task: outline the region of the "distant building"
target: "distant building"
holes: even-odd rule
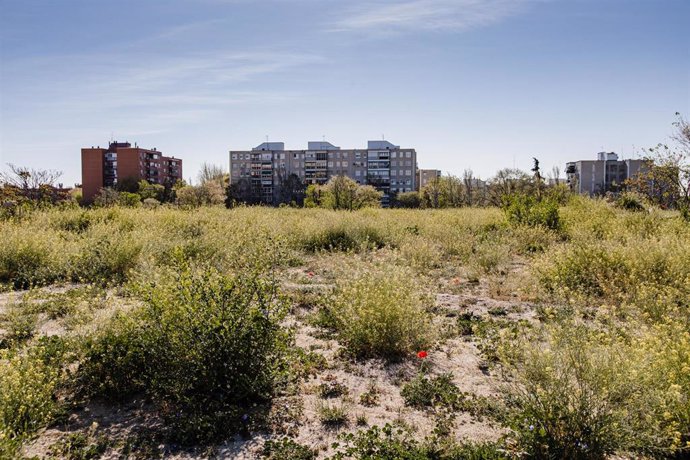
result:
[[[602,194],[620,187],[626,180],[633,177],[646,169],[645,160],[619,160],[617,154],[612,152],[599,152],[597,160],[584,160],[566,163],[566,180],[571,190],[578,193],[591,195]]]
[[[172,157],[167,157],[155,149],[150,150],[137,147],[132,147],[130,143],[111,142],[107,149],[98,147],[85,148],[81,149],[82,169],[82,195],[85,202],[90,203],[102,188],[113,187],[126,178],[130,178],[137,181],[145,180],[153,184],[172,184],[182,178],[182,160]]]
[[[343,149],[325,141],[308,142],[306,150],[285,150],[283,142],[266,142],[248,151],[230,151],[230,184],[237,184],[243,181],[257,194],[264,203],[275,204],[281,192],[281,186],[289,177],[295,175],[302,184],[324,184],[332,177],[342,175],[349,177],[358,183],[371,185],[384,194],[382,205],[387,206],[397,193],[416,190],[417,174],[416,151],[412,148],[402,148],[387,141],[369,141],[366,149]]]
[[[426,186],[427,184],[435,179],[440,178],[442,174],[441,170],[431,169],[419,169],[418,172],[417,186],[416,190],[420,190]]]

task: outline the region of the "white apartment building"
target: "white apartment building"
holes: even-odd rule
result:
[[[263,203],[275,204],[282,184],[293,174],[304,184],[325,184],[331,177],[342,175],[352,178],[358,183],[372,185],[384,194],[382,205],[387,206],[398,193],[416,190],[417,183],[417,160],[415,148],[402,148],[387,141],[369,141],[366,149],[343,149],[325,141],[308,142],[306,150],[286,150],[283,142],[266,142],[248,151],[229,151],[230,177],[231,184],[245,181],[260,198]]]

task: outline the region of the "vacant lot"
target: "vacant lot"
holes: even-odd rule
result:
[[[690,226],[675,214],[660,210],[622,211],[603,201],[575,198],[558,210],[558,225],[516,224],[499,209],[330,211],[314,209],[208,208],[197,210],[118,208],[37,212],[19,221],[0,221],[0,457],[79,458],[221,457],[286,459],[333,458],[539,458],[674,457],[690,453]]]

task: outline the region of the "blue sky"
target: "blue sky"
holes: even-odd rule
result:
[[[111,136],[185,159],[185,177],[194,177],[202,161],[227,165],[228,149],[248,149],[266,140],[285,141],[288,148],[305,148],[307,141],[325,139],[343,147],[364,147],[367,140],[385,138],[397,144],[417,148],[419,166],[460,174],[466,167],[485,179],[504,166],[529,169],[533,155],[539,157],[545,170],[570,160],[593,158],[599,150],[622,152],[625,157],[668,138],[676,111],[690,116],[690,0],[79,0],[0,0],[0,162],[62,170],[65,184],[80,183],[80,147],[107,144]]]

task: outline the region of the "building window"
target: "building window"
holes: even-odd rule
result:
[[[411,158],[412,154],[412,153],[408,151],[407,153],[406,151],[406,158]]]
[[[333,167],[333,162],[331,161],[328,162],[328,167],[331,168]]]
[[[405,173],[405,175],[410,176],[411,176],[411,170],[406,170]]]
[[[344,168],[348,168],[349,165],[347,161],[343,161],[342,163],[342,167]]]
[[[397,158],[397,152],[391,152],[391,158]]]
[[[361,172],[360,170],[356,170],[355,172],[355,176],[359,177],[361,176]]]

